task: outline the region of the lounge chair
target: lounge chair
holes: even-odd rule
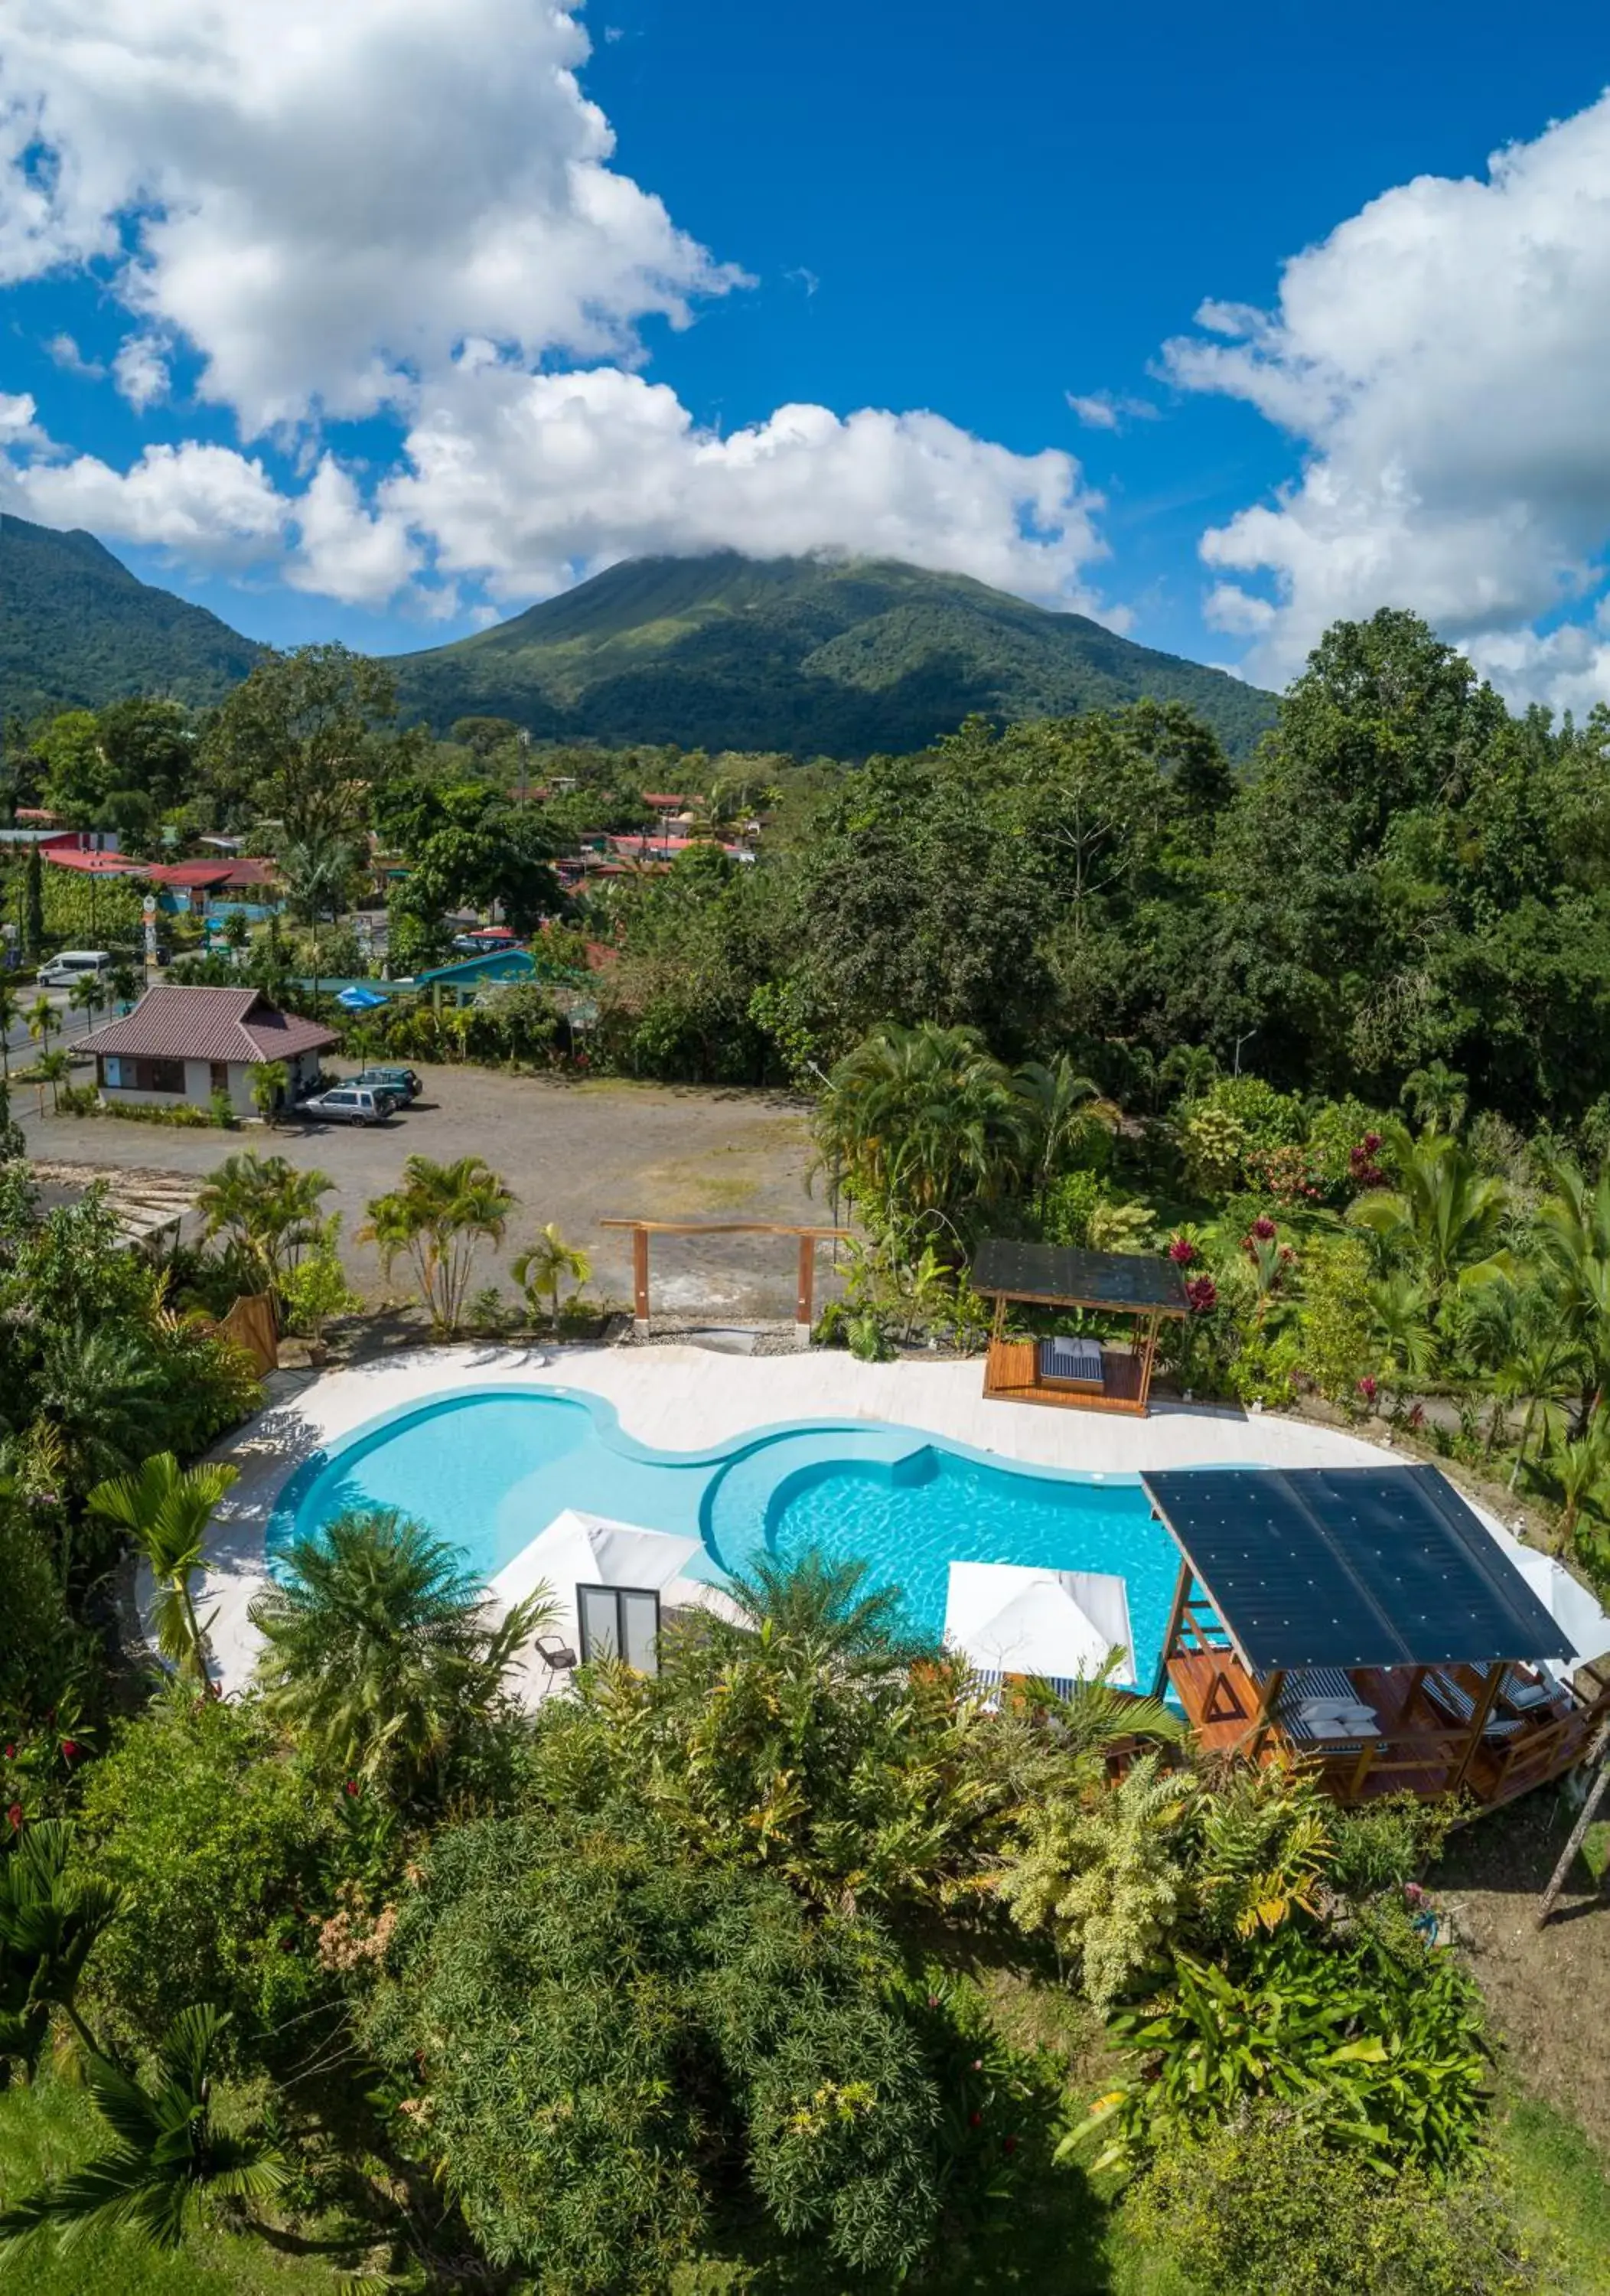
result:
[[[1379,1718],[1375,1710],[1361,1700],[1343,1669],[1312,1668],[1288,1671],[1274,1710],[1274,1718],[1288,1740],[1321,1747],[1328,1752],[1360,1752],[1368,1744],[1379,1749]]]
[[[1102,1350],[1099,1343],[1083,1336],[1045,1339],[1039,1343],[1037,1360],[1038,1383],[1080,1392],[1101,1393],[1104,1386]]]
[[[1427,1668],[1421,1686],[1427,1699],[1451,1721],[1468,1725],[1476,1712],[1476,1701],[1445,1667]],[[1483,1738],[1507,1739],[1518,1734],[1527,1726],[1524,1718],[1508,1718],[1491,1712],[1483,1730]]]

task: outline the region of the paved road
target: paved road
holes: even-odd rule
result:
[[[336,1185],[326,1203],[343,1214],[344,1252],[354,1283],[373,1299],[386,1291],[373,1248],[356,1242],[369,1198],[397,1184],[405,1156],[420,1152],[441,1161],[478,1152],[503,1175],[520,1201],[503,1253],[487,1258],[485,1280],[507,1279],[507,1261],[549,1220],[593,1256],[595,1290],[625,1305],[631,1295],[630,1236],[597,1228],[601,1216],[828,1223],[829,1207],[804,1186],[811,1151],[802,1104],[771,1094],[601,1083],[578,1085],[453,1067],[421,1069],[426,1091],[413,1109],[379,1128],[299,1126],[268,1135],[255,1126],[233,1134],[39,1115],[31,1089],[15,1095],[15,1111],[37,1160],[205,1176],[230,1152],[249,1146],[326,1170]],[[796,1253],[789,1238],[668,1239],[654,1246],[653,1295],[657,1311],[721,1317],[789,1316],[793,1307]],[[407,1288],[401,1265],[393,1289]]]

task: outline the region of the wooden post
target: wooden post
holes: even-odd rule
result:
[[[647,1227],[640,1226],[634,1229],[633,1241],[635,1328],[638,1336],[647,1338],[650,1331],[650,1236]]]
[[[800,1234],[798,1244],[796,1316],[796,1342],[801,1348],[809,1347],[813,1320],[813,1283],[815,1242],[810,1234]]]
[[[1162,1697],[1169,1685],[1167,1664],[1179,1636],[1191,1580],[1190,1566],[1188,1561],[1182,1561],[1152,1693],[1154,1697]]]
[[[1445,1791],[1457,1793],[1464,1783],[1479,1747],[1506,1670],[1507,1661],[1499,1661],[1488,1669],[1482,1693],[1476,1702],[1469,1734],[1456,1772]]]
[[[1541,1901],[1536,1916],[1536,1926],[1540,1929],[1546,1924],[1610,1784],[1610,1715],[1606,1715],[1595,1736],[1587,1760],[1598,1768],[1584,1797],[1583,1805]]]
[[[1256,1717],[1247,1759],[1255,1764],[1261,1753],[1271,1726],[1273,1711],[1285,1681],[1286,1669],[1278,1667],[1271,1669],[1261,1686]]]
[[[1160,1327],[1160,1316],[1154,1312],[1147,1324],[1142,1346],[1139,1401],[1142,1415],[1146,1413],[1152,1375],[1154,1357]]]

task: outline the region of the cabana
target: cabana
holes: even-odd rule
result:
[[[996,1239],[980,1245],[969,1279],[975,1291],[997,1303],[985,1369],[985,1397],[1146,1415],[1159,1329],[1165,1319],[1182,1319],[1190,1312],[1179,1272],[1171,1261],[1151,1255],[1103,1252]],[[1137,1337],[1128,1348],[1110,1348],[1087,1337],[1017,1341],[1004,1337],[1007,1305],[1014,1301],[1048,1308],[1083,1308],[1134,1319]]]
[[[1404,1790],[1425,1799],[1463,1790],[1491,1807],[1561,1775],[1582,1758],[1610,1691],[1585,1697],[1548,1670],[1574,1655],[1569,1637],[1460,1495],[1431,1466],[1173,1471],[1142,1473],[1142,1486],[1182,1558],[1157,1672],[1157,1692],[1172,1688],[1205,1751],[1258,1761],[1280,1750],[1317,1762],[1328,1789],[1344,1803]]]

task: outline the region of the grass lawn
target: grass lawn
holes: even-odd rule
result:
[[[199,2234],[175,2256],[157,2252],[120,2234],[87,2235],[61,2257],[46,2244],[35,2244],[24,2260],[13,2259],[0,2274],[0,2284],[31,2296],[332,2296],[339,2273],[327,2256],[286,2256],[251,2234],[209,2232]],[[0,2095],[0,2202],[8,2206],[57,2172],[83,2160],[105,2141],[105,2128],[84,2092],[45,2077],[31,2087],[13,2087]]]
[[[1605,2162],[1580,2127],[1546,2103],[1522,2098],[1510,2104],[1499,2128],[1499,2148],[1508,2165],[1524,2226],[1534,2234],[1549,2235],[1560,2259],[1565,2286],[1572,2296],[1610,2296],[1610,2185]]]

